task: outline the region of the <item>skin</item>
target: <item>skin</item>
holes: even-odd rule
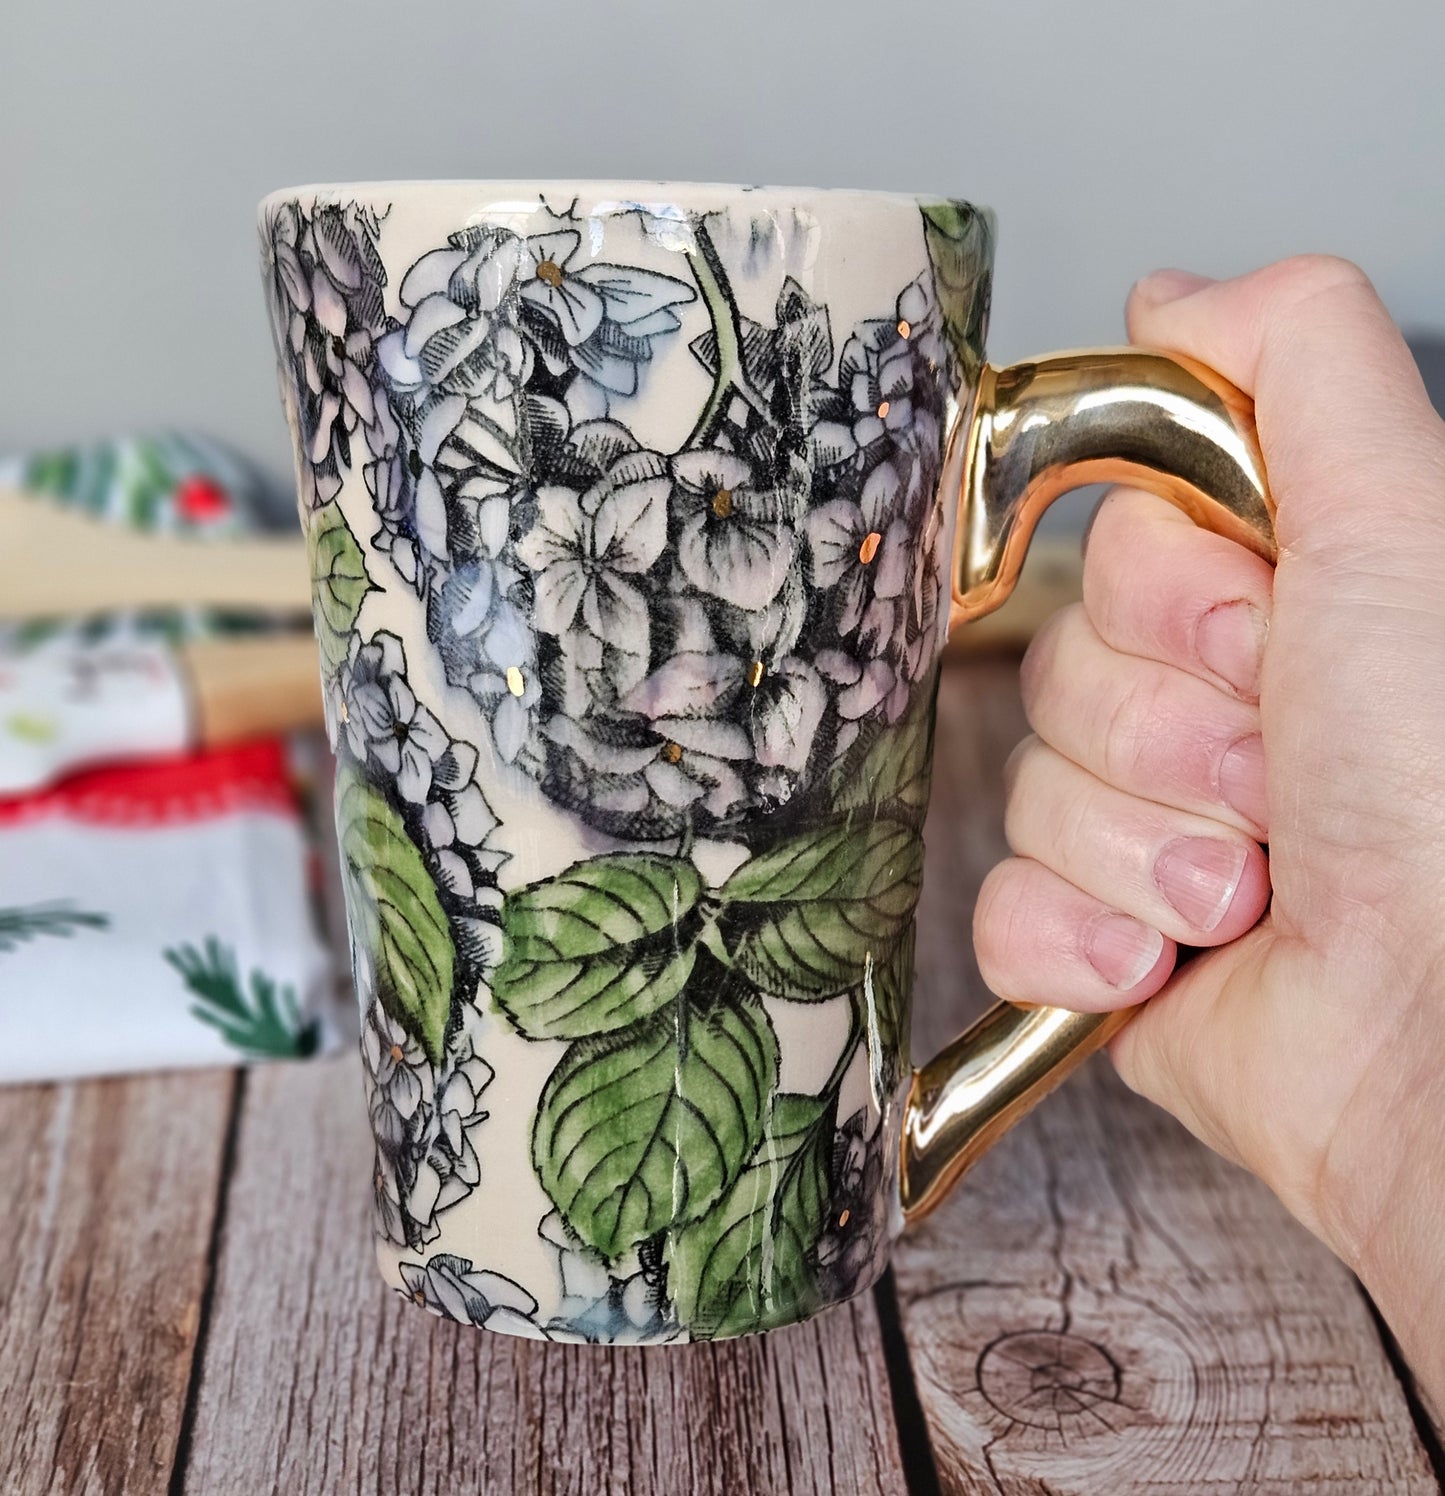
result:
[[[1010,760],[1007,829],[1013,857],[989,874],[976,910],[975,934],[982,975],[1001,996],[1095,1011],[1151,1001],[1111,1047],[1122,1077],[1222,1154],[1255,1172],[1365,1283],[1436,1408],[1445,1407],[1445,951],[1445,434],[1403,341],[1364,273],[1341,259],[1298,257],[1224,283],[1166,270],[1140,281],[1127,304],[1130,338],[1210,363],[1252,395],[1277,508],[1278,569],[1195,527],[1162,501],[1121,489],[1105,499],[1086,544],[1084,603],[1055,617],[1029,648],[1022,675],[1032,733]],[[1176,970],[1177,944],[1209,948]]]

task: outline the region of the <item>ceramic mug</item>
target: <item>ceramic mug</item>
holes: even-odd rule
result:
[[[337,771],[336,810],[372,1130],[378,1255],[387,1282],[422,1306],[460,1321],[547,1339],[650,1343],[738,1335],[799,1321],[870,1286],[904,1222],[928,1210],[972,1157],[1122,1020],[1002,1005],[920,1072],[908,1064],[909,1003],[939,654],[950,624],[990,610],[1009,593],[1039,509],[1064,488],[1122,475],[1171,497],[1201,522],[1272,556],[1271,515],[1247,401],[1208,370],[1138,349],[1064,355],[994,371],[983,362],[994,221],[968,204],[885,194],[652,183],[433,182],[311,187],[272,194],[260,207],[265,279],[313,569],[315,618]]]

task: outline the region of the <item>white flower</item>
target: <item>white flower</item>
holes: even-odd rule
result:
[[[859,501],[835,498],[810,512],[805,523],[809,541],[810,575],[815,588],[838,588],[837,629],[845,637],[859,631],[870,654],[882,654],[900,643],[906,616],[902,597],[912,578],[914,553],[919,542],[903,512],[905,490],[894,462],[884,461],[876,466],[865,481]]]
[[[757,611],[772,603],[787,577],[794,555],[794,534],[786,520],[786,505],[779,495],[755,488],[750,463],[733,453],[718,449],[684,451],[673,458],[671,468],[677,483],[674,505],[681,518],[677,555],[685,575],[696,588],[745,610]]]
[[[569,364],[605,390],[628,396],[636,392],[639,364],[651,358],[651,338],[681,325],[672,307],[693,302],[696,293],[682,281],[640,268],[600,262],[573,266],[582,240],[579,231],[566,229],[527,238],[524,249],[530,263],[521,280],[521,297],[556,335],[539,339],[539,349],[553,374],[563,373]]]
[[[879,320],[862,323],[844,347],[840,360],[839,386],[847,393],[854,412],[853,435],[859,446],[865,448],[887,435],[907,430],[913,419],[914,362],[909,339],[900,332],[900,323]]]
[[[438,1176],[440,1185],[434,1209],[441,1210],[467,1195],[480,1181],[482,1167],[469,1133],[490,1115],[481,1105],[480,1096],[495,1076],[492,1066],[470,1051],[465,1059],[460,1059],[438,1089],[436,1096],[437,1130],[427,1160]]]
[[[288,375],[287,404],[297,420],[304,502],[312,507],[333,499],[352,460],[351,440],[359,428],[373,429],[379,417],[373,383],[376,338],[382,329],[384,270],[373,240],[374,226],[355,205],[317,207],[308,218],[295,203],[287,203],[273,215],[267,227],[268,291],[277,351]]]
[[[402,1191],[395,1162],[381,1149],[376,1149],[373,1163],[373,1192],[375,1229],[384,1239],[399,1245],[406,1245],[406,1232],[402,1206]]]
[[[527,259],[519,238],[505,229],[481,227],[453,235],[447,247],[426,253],[412,265],[399,286],[400,301],[410,311],[406,323],[380,339],[376,352],[392,389],[423,397],[435,392],[506,401],[530,376],[532,353],[516,326],[516,290]]]
[[[534,1319],[538,1308],[536,1300],[514,1281],[497,1273],[475,1268],[470,1260],[450,1254],[438,1254],[424,1263],[401,1263],[399,1270],[405,1284],[406,1297],[436,1315],[464,1323],[544,1338]]]
[[[351,663],[350,688],[347,700],[346,735],[351,752],[362,761],[372,763],[392,779],[401,798],[416,804],[424,804],[431,790],[436,763],[451,749],[450,739],[435,717],[418,702],[403,674],[404,662],[399,639],[388,633],[379,633],[369,644],[359,647]]]
[[[681,1329],[671,1317],[658,1272],[649,1272],[635,1252],[611,1266],[571,1231],[556,1209],[540,1222],[537,1235],[556,1252],[558,1276],[562,1285],[562,1314],[547,1325],[548,1339],[597,1344],[662,1343],[675,1338]]]
[[[362,1052],[374,1089],[376,1102],[385,1102],[405,1129],[417,1115],[424,1102],[430,1103],[435,1081],[434,1073],[422,1045],[384,1010],[379,1001],[373,1001],[361,1037]]]
[[[666,546],[668,482],[665,463],[657,454],[638,450],[622,430],[606,422],[591,422],[577,428],[572,437],[579,446],[604,444],[611,458],[601,476],[584,492],[549,484],[537,490],[538,520],[518,544],[517,556],[534,574],[536,627],[553,636],[566,636],[576,629],[645,664],[650,650],[650,612],[647,594],[635,579],[649,570]]]
[[[748,744],[748,758],[762,767],[800,773],[809,758],[826,703],[826,691],[818,672],[803,658],[789,655],[769,666],[723,654],[680,653],[665,662],[628,695],[624,706],[647,717],[657,732],[672,742],[698,744],[696,750],[720,761],[740,757],[740,744]]]

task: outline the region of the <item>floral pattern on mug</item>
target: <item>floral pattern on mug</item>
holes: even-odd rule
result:
[[[892,1169],[876,1111],[903,1081],[937,656],[947,621],[940,475],[951,394],[978,359],[977,280],[988,233],[961,204],[921,209],[930,268],[837,342],[828,309],[787,276],[765,323],[741,312],[706,214],[668,225],[688,277],[591,257],[570,215],[537,213],[538,234],[475,224],[419,255],[389,288],[378,247],[383,218],[357,206],[285,204],[266,223],[268,285],[311,542],[329,719],[339,758],[338,816],[377,1160],[375,1190],[379,1234],[414,1253],[441,1235],[443,1213],[486,1181],[486,1024],[498,1022],[556,1056],[531,1123],[531,1167],[552,1208],[538,1226],[557,1279],[543,1294],[449,1252],[400,1267],[408,1296],[455,1319],[557,1338],[649,1342],[742,1333],[796,1320],[871,1283],[884,1262]],[[507,877],[477,765],[486,756],[525,777],[600,850],[527,885]],[[419,697],[398,635],[359,627],[371,567],[388,566],[417,600],[441,676],[480,707],[489,742],[460,741]],[[708,386],[686,439],[671,451],[653,448],[630,419],[653,363],[697,311],[707,320],[686,345]],[[835,1004],[846,1018],[837,1062],[817,1091],[784,1090],[776,1004]],[[363,481],[376,526],[367,556],[333,500],[347,470]],[[862,1065],[875,1109],[840,1114],[847,1077]],[[733,847],[727,876],[705,875],[704,847]]]

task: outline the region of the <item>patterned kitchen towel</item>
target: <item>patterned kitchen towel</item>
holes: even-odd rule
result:
[[[59,690],[72,709],[80,676],[91,713],[69,725],[87,734],[88,758],[134,757],[174,740],[173,717],[186,708],[158,660],[169,643],[275,626],[265,617],[189,609],[0,625],[0,983],[0,1016],[12,1040],[0,1054],[0,1082],[311,1055],[336,1045],[348,1008],[336,1001],[334,967],[319,932],[315,840],[292,769],[305,745],[260,741],[234,748],[152,758],[75,773],[27,794],[5,792],[44,779],[25,759],[48,746],[26,740],[27,723],[45,718]],[[128,528],[228,537],[293,523],[294,498],[250,464],[205,438],[162,435],[0,459],[0,483]],[[329,805],[329,768],[317,769]]]
[[[219,537],[294,527],[294,493],[248,460],[205,436],[164,432],[153,436],[131,436],[80,447],[68,447],[0,458],[0,486],[9,486],[107,521],[142,531],[192,533]]]
[[[315,860],[282,744],[266,739],[244,746],[76,775],[40,794],[0,799],[0,1021],[11,1041],[0,1049],[0,1083],[308,1055],[336,1046],[333,966],[317,932]]]

